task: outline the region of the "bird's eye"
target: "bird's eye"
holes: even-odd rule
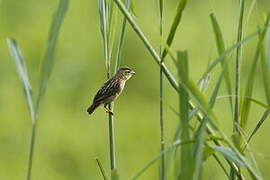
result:
[[[127,74],[131,73],[129,72],[131,71],[126,71]]]

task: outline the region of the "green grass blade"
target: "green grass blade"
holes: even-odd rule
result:
[[[238,98],[245,99],[247,99],[252,102],[266,109],[269,109],[270,111],[270,106],[269,106],[261,101],[258,100],[250,97],[243,97],[239,96]],[[227,98],[229,96],[220,96],[215,99]],[[233,97],[234,97],[236,96],[230,95]]]
[[[211,12],[210,16],[212,24],[213,29],[214,31],[216,42],[217,47],[219,55],[220,55],[225,52],[225,44],[223,38],[222,32],[215,15],[212,13]],[[224,62],[226,61],[226,57],[224,57],[224,58],[220,60],[221,66],[223,70],[224,68],[225,76],[225,80],[227,88],[227,90],[228,94],[232,94],[231,80],[230,79],[228,65]],[[231,110],[233,109],[232,98],[229,98],[230,106],[231,106]]]
[[[176,33],[177,27],[179,26],[182,16],[182,14],[186,6],[187,0],[180,0],[178,5],[176,14],[173,21],[172,25],[170,29],[169,34],[167,38],[166,44],[170,47],[172,43]],[[162,53],[161,60],[163,61],[165,58],[167,54],[167,50],[165,48]]]
[[[201,122],[200,126],[195,134],[195,139],[197,140],[195,144],[194,143],[195,148],[193,156],[195,160],[194,167],[194,169],[193,180],[198,180],[202,179],[202,171],[203,165],[204,153],[205,139],[206,123],[207,119],[205,119]]]
[[[248,144],[251,140],[252,138],[256,133],[262,125],[269,115],[270,114],[270,110],[266,110],[263,115],[259,121],[256,125],[252,132],[248,138],[246,143],[243,149],[243,151],[245,150]]]
[[[246,165],[241,158],[239,158],[238,154],[237,154],[231,149],[227,147],[217,146],[215,146],[211,147],[216,151],[218,152],[225,157],[233,162],[238,166],[242,167],[246,167]]]
[[[257,31],[252,33],[248,35],[239,42],[236,43],[231,46],[226,50],[222,54],[212,61],[212,62],[209,66],[207,70],[205,71],[201,77],[201,79],[205,78],[216,66],[218,64],[226,57],[232,53],[236,48],[242,45],[243,45],[259,35],[259,33],[262,31],[260,30]],[[230,59],[228,58],[226,63],[228,64],[228,63]],[[266,29],[266,27],[265,26],[262,30]]]
[[[269,80],[270,74],[270,30],[268,27],[268,33],[267,45],[261,49],[261,66],[263,77],[264,89],[267,102],[268,106],[270,106],[270,78]],[[269,11],[268,15],[268,19],[269,19],[270,13]],[[264,50],[267,49],[267,51]]]
[[[256,49],[253,61],[249,73],[248,78],[245,89],[245,97],[252,97],[253,88],[254,84],[255,75],[257,64],[258,60],[259,62],[259,57],[262,50],[264,49],[262,45],[263,45],[264,39],[265,39],[266,29],[260,34],[258,43]],[[243,102],[241,114],[240,124],[241,128],[245,128],[248,120],[249,110],[250,112],[250,107],[251,103],[248,98],[245,98]],[[265,24],[266,27],[269,24],[270,16],[268,16],[268,18]]]
[[[141,169],[133,176],[132,177],[131,179],[134,180],[138,178],[150,167],[156,162],[159,161],[163,154],[165,154],[169,153],[176,148],[180,146],[182,146],[190,144],[196,142],[193,140],[190,140],[186,141],[179,141],[175,142],[171,145],[166,148],[165,149],[164,151],[159,153],[155,158],[150,161]]]
[[[251,167],[250,164],[245,157],[228,147],[216,146],[211,147],[216,151],[218,152],[227,159],[235,164],[240,167],[246,167],[252,178],[252,179],[257,180],[262,180],[262,176],[261,178],[254,169],[254,168]]]
[[[240,68],[242,56],[242,45],[241,45],[236,48],[236,54],[235,73],[235,85],[234,94],[237,96],[239,96],[240,90]],[[245,4],[245,0],[240,0],[239,3],[240,3],[239,12],[238,24],[237,35],[237,42],[241,42],[243,38],[243,24],[244,14]],[[234,115],[233,122],[233,132],[237,134],[238,134],[237,125],[238,123],[239,125],[239,101],[237,97],[234,100],[234,106],[233,117]]]
[[[47,48],[43,62],[42,66],[41,75],[41,80],[36,107],[36,111],[38,112],[40,104],[45,94],[46,89],[47,85],[47,82],[51,74],[53,68],[54,60],[54,55],[56,47],[56,44],[61,26],[68,9],[68,0],[60,0],[58,8],[56,12],[53,17],[52,23],[50,29],[49,36],[47,44]]]
[[[98,157],[95,158],[95,159],[99,168],[100,172],[102,176],[103,180],[108,180],[108,176],[107,176],[105,171]]]
[[[126,17],[123,17],[123,20],[120,33],[119,39],[119,43],[117,49],[116,60],[114,72],[115,72],[115,74],[118,69],[121,63],[121,54],[124,41],[124,37],[126,29]],[[126,3],[127,9],[130,9],[131,4],[131,0],[127,0]]]
[[[24,93],[28,108],[31,120],[32,120],[32,124],[35,124],[35,112],[33,99],[31,86],[30,84],[27,70],[23,56],[16,42],[16,40],[9,38],[8,37],[7,41],[11,56],[12,56],[17,69],[18,74],[19,78],[20,78]]]
[[[189,112],[189,95],[185,88],[184,88],[182,84],[187,84],[189,80],[188,63],[188,58],[187,51],[180,51],[177,53],[178,67],[177,65],[178,72],[179,78],[180,76],[179,91],[179,102],[179,109],[181,116],[179,116],[180,118],[180,122],[182,127],[181,140],[186,141],[190,140],[189,125],[189,116],[188,118]],[[181,178],[183,179],[187,179],[192,176],[193,167],[191,149],[192,147],[188,145],[181,147]],[[187,167],[186,162],[190,163]]]

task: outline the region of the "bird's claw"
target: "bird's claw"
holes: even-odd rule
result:
[[[105,113],[109,113],[110,115],[114,115],[114,113],[110,110],[109,109],[105,111],[107,112]]]

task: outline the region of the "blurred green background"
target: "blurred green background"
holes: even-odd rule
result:
[[[61,30],[55,56],[55,65],[39,115],[39,121],[33,171],[33,179],[43,180],[52,179],[62,180],[83,179],[101,179],[94,157],[98,156],[107,170],[109,169],[108,122],[104,109],[100,108],[91,116],[86,113],[86,109],[95,93],[105,80],[104,60],[96,0],[70,0],[69,10]],[[31,122],[21,86],[14,63],[9,54],[6,42],[6,37],[13,37],[17,40],[25,58],[33,90],[36,96],[38,86],[40,67],[45,51],[48,33],[53,13],[57,9],[58,1],[52,0],[0,0],[0,180],[10,180],[25,179],[31,129]],[[115,127],[117,162],[120,175],[123,179],[128,179],[149,161],[158,155],[160,147],[159,142],[160,137],[159,128],[159,69],[146,49],[130,27],[128,25],[123,52],[122,65],[127,65],[136,71],[137,75],[128,82],[125,90],[115,105]],[[199,79],[206,68],[209,60],[217,57],[214,37],[209,16],[211,12],[215,12],[222,29],[227,47],[236,41],[238,0],[198,1],[191,0],[187,4],[181,24],[172,47],[174,50],[187,49],[189,54],[191,78],[195,81]],[[158,49],[159,38],[157,0],[136,0],[135,5],[136,19],[152,43]],[[266,121],[251,143],[255,155],[264,178],[270,177],[270,145],[265,140],[270,134],[270,123]],[[165,124],[166,144],[170,144],[179,119],[169,108],[178,109],[177,95],[166,81],[165,86]],[[265,12],[270,9],[270,0],[259,0],[249,21],[245,20],[245,35],[257,30],[257,24],[262,24]],[[230,136],[232,129],[232,117],[227,100],[218,100],[214,112],[219,115],[219,126]],[[211,158],[205,162],[204,175],[205,179],[225,179],[223,172]],[[245,83],[246,74],[251,66],[249,62],[253,55],[256,39],[245,45],[241,81]],[[176,0],[167,0],[165,4],[165,33],[167,34],[176,9]],[[265,99],[263,91],[260,71],[257,71],[254,97],[263,101]],[[159,166],[158,162],[139,178],[143,180],[158,179]],[[248,130],[254,127],[264,109],[253,106]],[[210,91],[215,82],[217,69],[211,74]],[[176,74],[172,61],[168,58],[166,62],[171,70]],[[224,84],[219,95],[226,95]],[[230,63],[232,77],[234,64]],[[248,8],[251,0],[247,4]]]

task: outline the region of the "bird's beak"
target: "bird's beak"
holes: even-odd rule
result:
[[[131,71],[131,74],[135,75],[137,74],[133,71]]]

